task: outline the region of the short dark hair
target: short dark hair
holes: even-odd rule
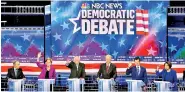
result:
[[[138,57],[136,57],[135,56],[134,61],[136,60],[140,60],[138,61],[142,60]]]
[[[164,63],[164,65],[167,64],[171,70],[172,64],[172,63],[168,61]]]

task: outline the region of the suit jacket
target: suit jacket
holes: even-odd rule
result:
[[[142,80],[146,85],[148,81],[147,76],[146,68],[145,68],[141,66],[140,67],[140,72],[138,76],[136,66],[134,66],[126,70],[126,75],[130,75],[131,74],[133,80]]]
[[[97,75],[100,79],[101,74],[103,79],[107,79],[114,78],[114,80],[117,76],[117,73],[116,66],[113,64],[112,63],[110,64],[108,72],[106,70],[106,63],[102,63],[104,64],[101,64],[100,68],[97,74]]]
[[[14,68],[12,68],[8,69],[8,71],[7,78],[16,79],[20,79],[25,78],[24,74],[23,73],[21,68],[20,67],[17,71],[17,76],[16,78]]]
[[[77,67],[75,63],[72,61],[67,65],[68,69],[69,67],[71,71],[71,73],[69,77],[70,78],[85,78],[85,64],[81,63],[80,62],[78,66],[78,70],[77,72]]]
[[[41,79],[45,79],[45,77],[47,70],[47,66],[44,64],[39,63],[41,62],[36,62],[37,66],[42,69],[40,74],[38,78]],[[56,79],[56,73],[54,68],[51,64],[49,74],[49,79]]]

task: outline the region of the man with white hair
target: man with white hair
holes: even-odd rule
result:
[[[8,71],[7,78],[10,79],[25,79],[25,77],[21,68],[20,67],[20,62],[15,60],[13,63],[13,67],[8,69]]]
[[[70,78],[85,78],[85,64],[80,62],[80,56],[75,56],[73,60],[74,61],[71,61],[67,60],[66,65],[67,67],[71,69],[71,73],[69,77]]]
[[[97,74],[99,80],[100,77],[104,79],[115,79],[117,75],[116,67],[112,62],[111,64],[111,59],[112,59],[111,55],[106,55],[105,57],[106,61],[107,62],[102,64],[101,63],[100,68]]]

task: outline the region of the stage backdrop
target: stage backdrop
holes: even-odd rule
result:
[[[147,68],[148,74],[154,74],[157,65],[161,64],[161,69],[163,68],[163,64],[167,57],[166,50],[167,22],[167,7],[170,3],[166,1],[164,2],[154,1],[108,1],[51,1],[51,32],[47,32],[52,34],[46,38],[46,41],[52,41],[47,43],[51,48],[51,55],[46,52],[44,53],[48,56],[52,56],[54,66],[58,72],[69,72],[69,69],[65,66],[65,62],[67,58],[72,59],[75,55],[81,56],[81,61],[86,64],[86,73],[96,73],[98,70],[101,63],[105,62],[105,55],[110,54],[113,58],[113,63],[115,63],[117,67],[117,71],[123,73],[126,71],[127,63],[134,60],[132,59],[136,56],[140,56],[142,59],[142,65]],[[35,63],[23,63],[22,66],[28,66],[23,69],[28,74],[39,74],[40,70]],[[173,67],[181,78],[182,72],[185,66],[185,65],[174,65]],[[2,70],[5,75],[7,67]],[[1,65],[7,66],[9,63],[4,63]],[[39,47],[41,51],[43,47]],[[1,44],[4,45],[4,43]]]

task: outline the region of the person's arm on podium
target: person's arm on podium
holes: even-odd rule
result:
[[[115,80],[117,76],[117,72],[116,65],[113,70],[114,75],[113,76],[113,77]]]
[[[23,79],[25,79],[25,75],[23,73],[22,69],[20,68],[21,75]]]
[[[97,75],[97,79],[99,79],[102,73],[102,65],[104,64],[100,65],[99,71],[98,71]]]
[[[85,78],[86,73],[85,72],[85,64],[81,64],[83,65],[82,68],[82,78]]]
[[[56,81],[56,72],[54,68],[53,73],[52,79],[55,79]]]
[[[43,68],[43,64],[41,64],[39,60],[41,56],[41,52],[39,52],[37,56],[37,62],[36,63],[39,68]]]
[[[144,71],[144,81],[146,85],[148,82],[147,73],[145,68]]]
[[[11,79],[11,69],[8,69],[7,78],[7,79]]]
[[[177,76],[177,75],[176,71],[173,72],[175,73],[171,75],[174,76],[173,79],[174,83],[172,84],[177,86],[178,81]]]

